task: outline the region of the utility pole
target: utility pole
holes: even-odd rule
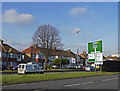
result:
[[[76,33],[77,31],[77,67],[78,65],[79,57],[78,59],[79,51],[79,40],[78,35],[80,31],[80,29],[77,29]]]

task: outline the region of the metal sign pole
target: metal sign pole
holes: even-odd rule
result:
[[[95,66],[95,73],[96,71],[96,47],[95,50],[95,64],[94,62]]]
[[[102,72],[102,65],[100,65],[100,75]]]

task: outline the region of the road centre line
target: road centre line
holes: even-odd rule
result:
[[[86,83],[81,83],[84,84],[95,83],[93,82],[84,82]]]
[[[14,86],[21,85],[28,85],[26,84],[17,84],[13,85],[6,85],[1,87],[4,87]]]
[[[76,84],[66,85],[63,87],[68,87],[73,86],[80,85],[80,83],[78,83]]]
[[[117,79],[119,78],[111,78],[113,79],[107,79],[101,81],[105,81]]]
[[[19,84],[9,85],[0,86],[1,87],[5,87],[12,86],[23,85],[33,84],[44,83],[42,82],[37,82],[33,83],[29,83],[27,84],[28,83],[21,84],[23,83]]]
[[[76,83],[76,84],[65,85],[64,87],[69,87],[73,86],[80,85],[80,83]],[[81,84],[84,84],[95,83],[93,82],[88,82],[84,83]]]

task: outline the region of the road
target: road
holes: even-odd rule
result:
[[[66,79],[59,80],[45,81],[41,82],[27,83],[16,84],[14,85],[3,86],[3,90],[6,89],[4,90],[11,89],[33,89],[37,91],[41,90],[52,89],[118,89],[118,77],[119,79],[120,77],[119,78],[117,73],[116,75],[110,75],[102,76],[86,77],[82,78]]]

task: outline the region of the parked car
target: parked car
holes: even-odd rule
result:
[[[16,66],[11,69],[12,70],[18,70],[18,66]]]
[[[57,69],[58,67],[59,66],[53,65],[52,68]]]
[[[85,66],[80,67],[83,69],[84,69],[87,67]]]
[[[86,66],[85,69],[85,71],[90,71],[90,66]]]
[[[90,66],[90,71],[92,71],[90,72],[95,71],[95,67],[94,66]]]
[[[18,70],[18,74],[22,74],[33,73],[39,73],[43,74],[44,73],[43,68],[44,67],[41,67],[37,64],[33,64],[29,63],[27,64],[21,63],[20,65],[19,63]]]
[[[93,66],[86,66],[85,71],[90,71],[88,72],[92,71],[90,72],[95,71],[95,67]]]
[[[75,68],[80,68],[80,66],[75,66]]]
[[[68,69],[74,69],[75,67],[76,66],[69,65],[64,66]]]

